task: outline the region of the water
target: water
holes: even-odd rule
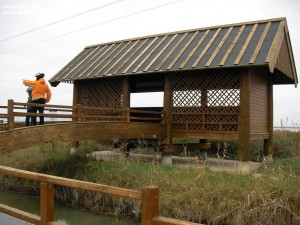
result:
[[[76,209],[76,208],[67,207],[57,203],[55,203],[55,220],[67,225],[80,225],[84,224],[89,225],[101,225],[99,224],[108,225],[138,225],[138,223],[132,220],[121,218],[123,219],[118,219],[114,217],[99,215]],[[0,192],[0,203],[34,214],[39,214],[39,199],[14,193]],[[10,216],[0,213],[0,225],[31,225],[31,223],[26,222]]]

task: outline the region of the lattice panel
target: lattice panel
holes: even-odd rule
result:
[[[113,79],[105,78],[107,79],[102,79],[88,80],[78,81],[78,103],[84,106],[98,107],[109,108],[120,109],[122,106],[122,101],[123,79]]]
[[[240,83],[239,72],[235,70],[211,70],[209,71],[199,71],[192,73],[179,73],[173,76],[172,77],[173,102],[172,109],[173,117],[172,115],[173,130],[184,131],[192,131],[211,132],[215,131],[220,132],[238,132],[240,97]]]

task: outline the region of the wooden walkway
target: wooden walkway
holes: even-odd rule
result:
[[[162,112],[155,112],[127,109],[110,109],[76,106],[45,105],[44,118],[51,118],[52,122],[48,122],[44,125],[28,126],[26,128],[24,122],[20,122],[16,122],[16,118],[21,117],[23,121],[27,115],[36,116],[40,116],[40,114],[26,113],[26,107],[34,104],[16,103],[9,99],[8,106],[2,106],[0,107],[8,112],[0,114],[0,118],[5,119],[5,122],[0,124],[0,151],[13,151],[43,144],[62,141],[63,142],[70,142],[88,140],[103,140],[126,139],[162,139],[166,138],[166,126],[163,122],[162,117]],[[59,119],[64,119],[64,121],[56,121]],[[48,111],[57,113],[46,113]]]

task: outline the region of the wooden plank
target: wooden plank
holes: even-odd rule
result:
[[[218,35],[221,30],[221,28],[219,28],[215,33],[208,43],[203,50],[192,66],[192,68],[195,68],[199,63],[203,57],[214,41]]]
[[[128,49],[128,50],[119,57],[118,58],[116,61],[117,62],[115,62],[102,74],[105,76],[107,75],[109,71],[113,69],[118,63],[127,53],[131,48]],[[131,42],[130,40],[126,45],[122,47],[123,48],[119,50],[111,60],[111,62],[127,47]],[[107,66],[102,67],[104,68]]]
[[[156,61],[164,51],[173,41],[177,36],[179,34],[175,34],[171,39],[161,50],[155,57],[148,65],[144,70],[144,72],[148,71],[148,70]]]
[[[199,31],[195,32],[194,34],[185,45],[180,51],[176,57],[174,59],[169,65],[167,68],[167,70],[170,70],[178,60],[183,53],[188,47],[195,38],[198,35]]]
[[[140,64],[136,66],[136,68],[131,72],[136,73],[138,70],[144,63],[153,52],[154,51],[150,51],[150,53],[148,53],[148,55],[144,57],[144,58],[140,63]],[[158,38],[157,36],[156,38],[154,38],[148,46],[144,49],[142,53],[145,53],[153,44]]]
[[[159,188],[155,186],[147,186],[142,189],[142,200],[141,219],[141,225],[152,225],[152,220],[159,215]]]
[[[224,43],[227,39],[233,29],[233,27],[230,27],[227,31],[225,35],[222,39],[221,41],[214,52],[211,56],[207,63],[206,63],[205,67],[209,67],[210,66],[212,62],[215,58],[222,47]]]
[[[163,65],[171,55],[182,42],[186,37],[188,33],[185,33],[176,43],[170,51],[169,51],[165,57],[155,69],[155,71],[158,71]]]
[[[260,39],[256,47],[254,52],[253,53],[251,58],[249,62],[249,64],[253,64],[255,61],[258,54],[265,39],[271,25],[271,22],[268,22]]]
[[[186,58],[182,63],[179,68],[179,69],[183,69],[186,64],[187,64],[190,59],[194,54],[195,52],[201,44],[206,37],[210,31],[211,30],[206,30],[206,31],[199,41],[198,42],[196,46],[194,47]]]
[[[105,61],[107,57],[106,54],[116,45],[114,44],[113,44],[107,48],[98,58],[102,60],[99,61],[95,60],[93,64],[91,65],[89,69],[93,67],[92,66],[94,67],[90,72],[86,74],[85,78],[88,78],[101,64]],[[106,45],[105,48],[107,47]],[[95,65],[97,66],[94,66]]]
[[[134,64],[141,56],[141,54],[139,54],[139,55],[135,57],[133,61],[131,61],[131,63],[124,69],[126,70],[123,70],[122,74],[128,73],[127,72]],[[140,48],[141,50],[142,45],[143,47],[149,39],[150,38],[145,39],[144,41],[135,52],[136,54]]]
[[[256,30],[258,26],[258,24],[255,24],[251,30],[243,46],[242,47],[242,48],[239,53],[234,63],[234,65],[238,65],[247,48]]]
[[[0,205],[0,212],[14,217],[28,222],[34,224],[40,224],[40,217],[36,215],[22,211],[18,209],[14,208],[1,204]]]
[[[223,66],[226,62],[228,58],[236,44],[241,35],[245,28],[245,25],[242,25],[239,31],[234,39],[231,44],[224,56],[221,61],[219,65],[219,66]]]
[[[284,29],[285,25],[285,21],[281,21],[277,31],[274,39],[271,45],[271,47],[266,58],[265,63],[269,63],[269,69],[272,74],[275,68],[277,56],[278,56],[281,46],[283,40],[285,35]]]

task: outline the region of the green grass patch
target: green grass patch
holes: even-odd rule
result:
[[[113,162],[96,161],[95,159],[87,157],[86,153],[98,147],[105,151],[105,144],[91,143],[84,143],[77,154],[70,154],[70,145],[60,143],[27,149],[1,155],[0,164],[27,170],[98,183],[136,190],[141,190],[143,186],[154,185],[160,186],[160,214],[164,216],[209,224],[231,224],[235,225],[246,224],[300,224],[300,161],[298,157],[278,159],[268,163],[264,162],[257,175],[243,175],[211,171],[200,164],[196,167],[190,167],[182,168],[166,166],[155,162],[142,162],[125,159],[117,160]],[[56,187],[56,198],[64,203],[81,207],[97,212],[119,215],[131,215],[133,211],[138,211],[139,204],[134,201],[106,195],[62,187]],[[38,183],[0,176],[1,188],[18,190],[23,192],[38,193]],[[107,150],[111,147],[107,145]]]

